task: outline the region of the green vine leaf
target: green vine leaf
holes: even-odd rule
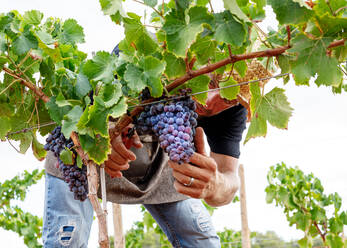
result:
[[[330,38],[326,38],[318,39],[314,40],[309,38],[304,35],[299,35],[293,40],[294,46],[288,51],[294,53],[298,56],[290,62],[291,68],[294,75],[294,78],[297,84],[307,84],[310,78],[318,74],[318,76],[315,82],[318,86],[323,85],[333,86],[337,86],[341,83],[342,79],[342,73],[338,66],[338,62],[336,58],[327,56],[326,51],[328,46],[332,40]]]
[[[83,150],[88,153],[89,158],[99,165],[103,163],[108,158],[107,156],[110,152],[110,138],[108,137],[103,137],[99,135],[97,135],[93,138],[87,135],[79,135],[79,137],[81,144]]]
[[[30,30],[26,29],[20,36],[13,41],[13,48],[14,52],[18,55],[22,55],[26,53],[31,49],[37,49],[38,47],[38,43],[37,39],[32,33]]]
[[[0,116],[0,140],[5,140],[6,135],[11,129],[11,123],[9,118],[4,116]]]
[[[73,165],[74,163],[74,157],[73,152],[68,149],[63,149],[60,154],[59,156],[61,160],[62,160],[64,164],[69,165]]]
[[[92,60],[88,60],[82,69],[84,74],[91,80],[96,81],[102,81],[105,83],[110,83],[114,80],[114,76],[115,64],[116,58],[112,55],[111,55],[107,52],[97,52],[95,56],[94,56]]]
[[[210,24],[214,19],[212,15],[208,13],[207,8],[199,6],[189,8],[188,14],[189,22],[186,22],[186,16],[180,12],[173,10],[166,17],[163,29],[166,33],[166,37],[168,48],[168,50],[181,57],[185,57],[187,50],[190,46],[196,39],[198,34],[202,32],[204,24]]]
[[[300,6],[300,4],[291,0],[283,0],[279,1],[275,0],[268,0],[268,2],[272,7],[280,24],[299,24],[307,22],[311,17],[313,15],[313,11],[308,9],[305,7]]]
[[[35,136],[33,137],[32,146],[32,150],[35,157],[40,161],[44,160],[46,156],[47,152],[44,150],[44,146],[39,142]]]
[[[238,85],[237,87],[233,87],[222,89],[220,91],[220,96],[229,100],[237,99],[236,98],[237,96],[240,91],[240,87]],[[221,87],[232,86],[230,85],[235,85],[239,82],[235,81],[231,76],[226,82],[220,82],[219,85]]]
[[[83,110],[80,106],[76,106],[68,112],[64,117],[63,121],[62,122],[62,133],[63,133],[65,137],[70,137],[72,132],[75,131],[77,131],[77,124],[83,112]]]
[[[132,17],[134,18],[125,18],[123,19],[124,25],[125,39],[127,43],[131,46],[135,47],[135,48],[140,54],[149,55],[154,53],[158,48],[158,44],[153,40],[153,36],[149,33],[141,22],[140,17],[133,14]]]
[[[78,24],[76,20],[72,19],[69,19],[65,21],[62,27],[62,31],[63,30],[59,38],[60,41],[64,44],[69,44],[73,45],[77,43],[83,43],[84,41],[84,35],[83,28]]]
[[[236,47],[240,47],[246,41],[247,35],[247,30],[245,26],[233,17],[233,15],[228,11],[223,11],[225,12],[215,14],[216,25],[216,29],[214,37],[215,37],[217,41],[223,42],[229,44],[230,44]],[[237,34],[239,35],[234,35]]]
[[[38,25],[40,24],[42,20],[44,15],[40,11],[34,10],[30,10],[32,11],[27,11],[23,16],[23,25],[30,24],[34,25]]]
[[[211,79],[209,77],[205,75],[201,75],[190,80],[186,83],[186,88],[190,88],[192,89],[192,93],[194,93],[206,91],[209,89],[208,86]],[[200,103],[204,105],[206,104],[207,96],[207,92],[205,93],[203,93],[195,95],[194,94],[194,98]]]
[[[232,14],[236,15],[239,19],[244,21],[246,22],[250,22],[249,18],[248,18],[240,8],[236,0],[223,0],[225,9],[228,9]]]

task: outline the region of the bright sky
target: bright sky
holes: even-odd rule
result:
[[[265,203],[265,190],[267,185],[266,176],[269,167],[283,161],[291,166],[297,165],[306,173],[313,172],[321,181],[327,193],[338,192],[344,201],[343,207],[347,210],[347,186],[346,182],[347,168],[346,156],[347,138],[347,99],[346,94],[338,95],[333,95],[329,89],[324,87],[296,87],[292,81],[284,86],[281,80],[273,80],[267,85],[266,90],[270,90],[275,86],[283,87],[294,111],[289,123],[288,130],[279,130],[269,126],[267,137],[254,139],[242,147],[240,162],[245,165],[248,217],[250,230],[264,232],[268,230],[273,230],[286,240],[303,237],[302,233],[289,226],[281,209]],[[88,53],[101,50],[110,51],[123,37],[122,29],[111,22],[108,17],[103,16],[97,0],[62,0],[58,1],[36,0],[2,0],[1,12],[5,12],[15,9],[22,13],[27,10],[37,9],[43,12],[46,17],[52,16],[59,17],[63,19],[74,18],[83,26],[86,37],[86,43],[79,48]],[[30,171],[37,168],[43,168],[43,162],[38,162],[33,156],[29,149],[26,155],[19,154],[7,143],[1,141],[0,146],[3,168],[0,174],[0,182],[9,179],[20,173],[25,169]],[[221,230],[225,227],[240,231],[241,225],[239,204],[231,204],[220,208],[213,214],[213,221],[217,230]],[[24,203],[18,203],[25,210],[42,217],[44,196],[44,179],[38,184],[31,187]],[[123,215],[124,229],[129,230],[133,222],[142,218],[139,206],[133,205],[123,205]],[[8,248],[20,248],[25,247],[22,241],[16,234],[0,229],[0,240]],[[96,220],[94,221],[89,242],[89,247],[97,247],[98,232]],[[143,6],[128,0],[129,5],[126,6],[128,10],[143,15],[144,11]],[[272,14],[266,23],[261,25],[265,29],[268,25],[277,26]],[[109,233],[113,234],[112,215],[109,214]],[[222,1],[211,1],[217,10]],[[111,204],[109,204],[109,213],[112,213]]]

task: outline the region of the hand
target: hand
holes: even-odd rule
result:
[[[204,138],[204,133],[202,128],[198,127],[196,130],[195,141],[196,151],[190,159],[190,164],[185,163],[180,165],[174,162],[169,161],[169,165],[173,170],[173,175],[176,181],[175,180],[174,186],[177,191],[178,192],[191,197],[204,199],[205,198],[211,197],[214,193],[217,186],[218,177],[217,164],[214,159],[210,158],[205,151]],[[186,186],[183,184],[188,184],[193,176],[194,180],[190,186]]]
[[[112,177],[122,177],[122,170],[127,170],[129,167],[129,161],[137,160],[135,154],[129,149],[133,146],[136,148],[140,148],[143,146],[136,131],[133,136],[129,139],[125,139],[120,136],[122,135],[111,137],[111,153],[108,157],[108,159],[105,163],[105,171]],[[133,126],[129,125],[125,130],[125,134]],[[112,132],[112,129],[109,131]]]

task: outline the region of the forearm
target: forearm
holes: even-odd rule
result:
[[[210,195],[205,198],[204,199],[207,204],[213,207],[217,207],[229,204],[234,198],[235,197],[235,193],[238,191],[240,183],[239,178],[237,174],[233,172],[223,173],[219,172],[217,173],[216,182],[214,187],[215,188],[210,191]]]

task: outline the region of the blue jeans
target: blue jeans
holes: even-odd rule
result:
[[[56,177],[46,174],[45,193],[45,201],[43,225],[43,239],[44,247],[51,248],[69,247],[74,248],[83,248],[88,247],[88,242],[90,230],[93,218],[93,209],[89,199],[82,202],[73,199],[73,193],[69,191],[68,185],[62,180]],[[212,224],[209,213],[199,199],[189,199],[183,201],[160,204],[146,204],[144,205],[160,226],[174,247],[214,248],[221,247],[219,238]]]

